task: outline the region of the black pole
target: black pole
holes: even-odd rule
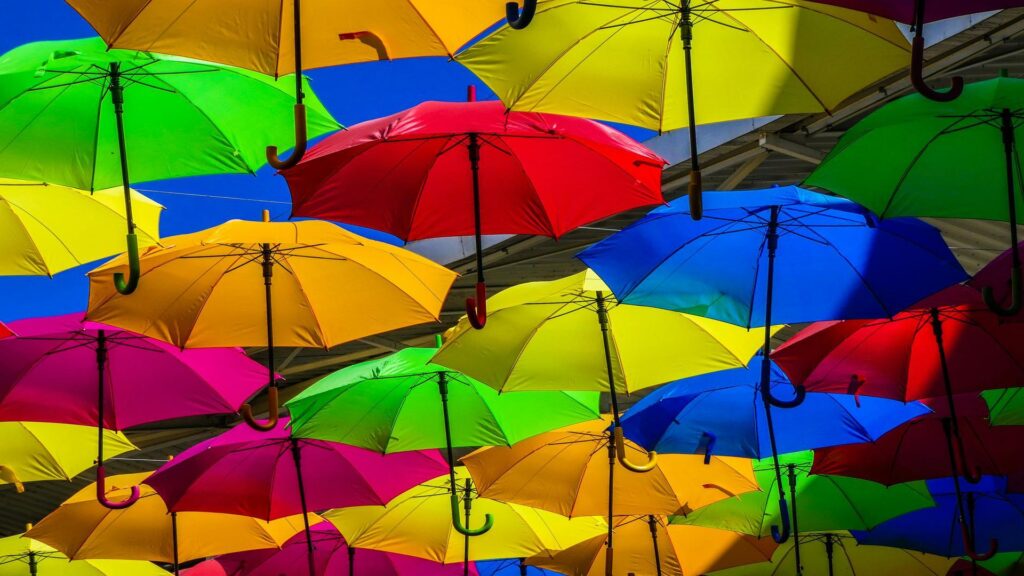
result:
[[[796,479],[795,464],[791,463],[787,465],[787,470],[790,492],[790,496],[792,511],[792,534],[794,541],[794,550],[796,565],[796,576],[802,576],[802,565],[800,549],[797,502]]]
[[[1001,130],[1004,149],[1008,204],[1008,224],[1010,229],[1012,262],[1011,267],[1011,303],[1009,308],[1003,308],[995,299],[990,288],[986,287],[983,293],[987,305],[994,312],[1002,316],[1013,316],[1019,312],[1022,304],[1021,285],[1021,260],[1018,246],[1019,242],[1017,231],[1017,213],[1014,168],[1016,161],[1015,151],[1016,145],[1012,111],[1004,108],[1001,112]]]
[[[828,576],[834,576],[834,567],[833,563],[834,549],[834,544],[831,534],[825,534],[825,544],[828,567]]]
[[[648,522],[651,534],[657,576],[662,576],[662,572],[659,547],[657,535],[657,531],[658,523],[654,515],[648,515]]]
[[[35,557],[35,552],[30,550],[28,553],[28,558],[29,572],[30,576],[37,576],[37,563]]]
[[[96,358],[98,374],[98,410],[97,417],[98,421],[97,428],[98,435],[97,456],[97,465],[99,469],[103,469],[104,465],[104,419],[105,397],[105,365],[108,357],[107,340],[105,330],[99,330],[97,334],[96,345]]]
[[[477,274],[477,282],[484,283],[484,269],[482,251],[482,222],[480,192],[479,175],[480,151],[479,136],[472,132],[469,136],[469,143],[468,148],[471,167],[473,190],[474,214],[474,234],[476,254]]]
[[[293,24],[295,83],[296,99],[296,105],[302,105],[304,100],[303,85],[303,68],[302,53],[301,30],[301,0],[293,0]]]
[[[611,576],[612,572],[613,549],[614,487],[614,475],[616,455],[615,450],[614,430],[619,424],[619,410],[611,356],[608,313],[603,292],[597,290],[596,295],[597,314],[602,334],[605,359],[611,402],[611,409],[613,417],[613,424],[608,433],[609,476],[608,491],[608,508],[607,519],[608,529],[606,543],[606,575]]]
[[[693,36],[693,25],[691,17],[690,0],[683,0],[680,6],[680,32],[684,53],[686,91],[687,97],[688,131],[691,154],[690,162],[691,166],[690,180],[688,189],[691,218],[698,221],[702,216],[702,178],[697,139],[697,127],[696,123],[691,52]]]
[[[528,569],[525,558],[520,558],[518,566],[519,568],[519,572],[520,576],[527,576],[528,572]]]
[[[116,126],[119,149],[119,155],[127,225],[127,232],[129,236],[134,235],[135,229],[132,210],[130,184],[127,155],[127,150],[123,118],[124,89],[121,83],[120,62],[112,62],[109,69],[110,87],[111,98],[114,106]]]
[[[279,418],[278,392],[276,385],[276,371],[272,300],[272,284],[274,261],[272,246],[268,243],[261,243],[261,264],[264,283],[266,328],[267,337],[268,399],[269,420],[265,423],[260,423],[255,420],[250,403],[243,404],[240,411],[246,423],[256,430],[269,431],[275,428]],[[270,222],[269,210],[263,210],[263,222]]]
[[[299,494],[308,554],[307,555],[309,576],[316,576],[315,571],[314,548],[308,516],[307,502],[306,497],[304,483],[301,471],[301,464],[300,447],[296,438],[290,438],[291,451],[294,461],[297,478],[297,483]]]
[[[349,544],[347,551],[348,558],[349,576],[355,576],[355,565],[356,549]]]
[[[941,370],[945,393],[949,410],[950,430],[959,452],[959,468],[963,477],[969,482],[976,483],[980,481],[980,474],[975,474],[969,468],[962,436],[959,427],[947,358],[944,348],[943,331],[942,322],[939,309],[932,307],[929,312],[934,336],[939,356]]]
[[[614,512],[614,481],[615,461],[616,459],[613,432],[609,429],[608,436],[608,456],[609,460],[608,493],[607,529],[606,548],[606,568],[605,572],[606,576],[613,576],[613,542],[614,528],[613,524]]]
[[[179,541],[178,536],[177,513],[172,511],[170,515],[171,516],[172,538],[172,548],[173,570],[173,575],[178,576],[179,572]]]
[[[464,487],[464,500],[465,526],[470,526],[471,518],[472,496],[472,480],[467,477]],[[464,541],[463,576],[469,576],[470,558],[470,534],[463,534]]]
[[[951,469],[951,477],[953,481],[957,505],[958,520],[963,530],[964,546],[970,550],[974,550],[974,539],[969,526],[965,506],[963,494],[961,487],[956,455],[953,440],[951,418],[942,418],[943,426]]]

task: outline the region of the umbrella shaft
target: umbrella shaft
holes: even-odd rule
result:
[[[107,351],[105,330],[98,330],[96,355],[98,383],[97,422],[98,437],[97,454],[97,465],[102,467],[104,460],[103,456],[104,442],[104,436],[105,378],[105,367],[108,355]]]
[[[31,551],[28,554],[28,558],[29,572],[30,576],[37,576],[37,563],[35,557],[35,553]]]
[[[662,572],[660,556],[657,534],[657,521],[654,515],[648,515],[648,521],[652,538],[655,565],[657,576],[662,576]]]
[[[477,275],[477,281],[481,283],[485,281],[484,276],[482,237],[482,224],[479,175],[480,151],[479,135],[470,132],[468,139],[468,152],[471,169],[474,215],[474,233]]]
[[[355,563],[356,549],[349,544],[347,552],[348,556],[349,576],[355,576]]]
[[[834,544],[831,534],[826,534],[825,539],[826,537],[825,543],[827,560],[828,568],[828,576],[834,576],[834,567],[833,562],[834,548]]]
[[[268,372],[269,385],[272,386],[276,383],[276,368],[274,355],[273,320],[272,298],[273,256],[270,245],[266,243],[262,245],[262,266],[265,289],[265,307],[267,334]]]
[[[308,515],[307,503],[303,477],[301,471],[301,461],[300,448],[297,439],[293,438],[290,441],[292,454],[295,466],[297,478],[297,485],[300,499],[301,513],[302,511],[307,548],[307,558],[308,562],[309,576],[316,576],[315,572],[314,549]]]
[[[683,43],[685,76],[687,100],[688,128],[690,151],[691,170],[697,173],[700,169],[697,145],[695,110],[691,50],[692,49],[693,29],[689,0],[684,0],[680,8],[681,21],[680,26],[680,36]]]
[[[611,355],[608,312],[604,296],[603,291],[596,291],[596,298],[598,320],[602,334],[607,376],[611,401],[611,408],[614,424],[616,427],[620,425],[616,386]]]
[[[607,523],[608,527],[606,543],[607,553],[606,574],[612,574],[612,557],[614,530],[613,520],[614,516],[614,477],[616,458],[613,432],[610,429],[608,433],[608,451],[609,465],[608,488],[608,502]]]
[[[178,576],[179,572],[179,543],[178,534],[177,513],[172,511],[171,516],[172,538],[172,548],[173,570],[174,575]]]
[[[125,133],[123,119],[123,88],[121,81],[120,62],[111,62],[109,72],[111,98],[114,108],[119,150],[119,156],[125,205],[125,212],[128,234],[134,234],[135,228],[132,210],[130,186]]]
[[[957,512],[959,521],[963,529],[964,537],[973,540],[972,532],[970,528],[964,502],[964,498],[960,482],[959,472],[954,444],[951,421],[950,418],[943,418],[942,421],[947,445],[948,455],[951,467],[951,472],[957,504]],[[964,541],[964,546],[971,550],[974,550],[973,542]]]
[[[1001,124],[1003,139],[1006,166],[1009,221],[1013,264],[1015,268],[1019,268],[1021,264],[1019,255],[1017,227],[1017,212],[1014,167],[1016,163],[1016,157],[1015,150],[1016,146],[1012,112],[1008,109],[1003,109],[1001,115],[1002,119]]]
[[[450,416],[448,404],[448,395],[447,376],[445,372],[438,372],[438,388],[442,406],[446,445],[446,454],[449,465],[449,477],[452,494],[456,493],[457,487],[454,469],[454,463],[453,446],[450,423]]]
[[[297,105],[301,105],[304,99],[303,86],[303,75],[301,31],[301,4],[300,0],[293,0],[293,23],[294,45],[294,60],[296,92],[295,97]]]
[[[802,576],[802,564],[800,552],[799,532],[798,521],[796,481],[795,464],[787,464],[787,470],[790,493],[790,497],[789,501],[792,509],[792,535],[794,543],[794,554],[796,566],[796,576]]]

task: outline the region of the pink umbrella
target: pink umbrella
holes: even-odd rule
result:
[[[172,511],[201,511],[248,515],[269,520],[314,510],[364,505],[382,505],[405,490],[447,472],[447,465],[437,451],[407,452],[385,455],[361,448],[325,441],[291,437],[287,429],[288,419],[282,417],[272,431],[264,432],[241,425],[185,451],[157,471],[145,481],[158,492]],[[312,534],[307,520],[305,528],[310,576],[316,575]]]
[[[231,413],[264,386],[264,375],[261,365],[251,360],[239,349],[206,349],[182,350],[172,345],[117,328],[82,320],[82,313],[17,321],[9,326],[16,336],[0,339],[0,421],[21,420],[96,425],[99,432],[96,479],[98,501],[109,508],[125,508],[138,500],[138,488],[133,488],[131,497],[122,503],[106,500],[103,448],[103,428],[118,430],[142,424],[189,416]]]

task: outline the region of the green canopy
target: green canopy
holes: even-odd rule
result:
[[[999,389],[985,390],[980,394],[988,405],[990,413],[989,419],[991,424],[996,426],[1011,425],[1024,425],[1024,388],[1010,388],[1006,389]]]

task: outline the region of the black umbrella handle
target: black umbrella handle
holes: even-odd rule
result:
[[[948,91],[942,92],[935,90],[928,85],[924,78],[924,41],[923,32],[925,16],[925,0],[916,0],[915,6],[914,23],[915,35],[913,39],[910,72],[911,82],[915,89],[924,97],[937,102],[949,102],[958,98],[964,90],[965,83],[963,76],[956,76],[951,79],[951,86]]]
[[[518,2],[506,2],[506,20],[510,28],[518,30],[524,29],[531,23],[536,11],[537,0],[524,0],[521,12]]]

